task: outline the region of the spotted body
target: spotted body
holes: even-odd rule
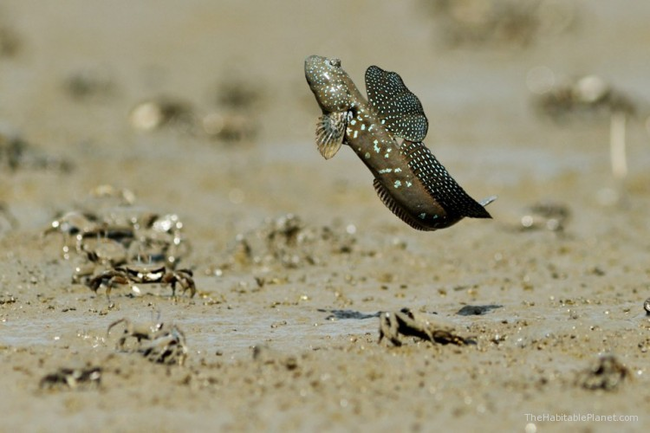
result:
[[[307,81],[323,113],[317,126],[316,137],[318,149],[326,159],[332,158],[344,143],[352,148],[373,174],[375,190],[382,201],[393,213],[415,229],[429,231],[449,227],[465,217],[480,218],[492,218],[484,207],[496,198],[488,198],[479,203],[472,199],[456,182],[422,142],[428,131],[428,122],[418,98],[409,91],[398,74],[385,71],[375,66],[368,67],[365,78],[368,96],[366,100],[341,66],[340,61],[319,56],[309,56],[305,61],[305,73]],[[401,143],[396,142],[399,137],[403,139]]]

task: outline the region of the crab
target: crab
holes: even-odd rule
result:
[[[88,284],[88,281],[103,271],[124,265],[127,261],[127,251],[123,245],[119,242],[108,238],[98,238],[84,244],[83,249],[86,254],[87,262],[75,266],[72,278],[72,282],[76,284]]]
[[[416,337],[434,343],[445,344],[465,345],[470,344],[471,340],[466,339],[455,334],[453,326],[438,319],[424,318],[417,316],[408,308],[403,308],[396,312],[382,312],[380,315],[379,344],[385,336],[394,346],[402,346],[399,335]]]
[[[59,232],[63,235],[64,243],[63,250],[64,258],[69,259],[70,250],[73,244],[76,252],[83,254],[93,254],[97,248],[101,248],[101,243],[108,240],[120,244],[126,253],[126,249],[133,241],[135,237],[135,233],[132,227],[109,224],[100,220],[98,216],[94,214],[85,212],[72,211],[65,214],[51,223],[49,228],[44,231],[45,236],[55,232]]]
[[[52,222],[49,228],[44,231],[44,235],[46,236],[54,232],[59,232],[63,234],[65,240],[65,244],[63,248],[64,254],[69,250],[68,239],[74,239],[77,252],[82,250],[84,236],[88,235],[92,235],[100,232],[101,224],[97,222],[94,216],[80,212],[73,211],[65,214]]]
[[[115,326],[121,323],[125,324],[124,330],[117,343],[116,349],[122,351],[139,353],[151,362],[169,365],[183,365],[188,353],[188,350],[184,333],[175,325],[167,327],[162,323],[158,322],[149,326],[134,323],[127,318],[123,318],[112,323],[108,326],[107,334],[110,334],[111,329]],[[127,346],[126,341],[133,337],[136,341],[135,346]]]
[[[151,340],[155,337],[156,333],[163,328],[163,323],[159,322],[152,325],[137,324],[126,318],[122,318],[110,324],[107,330],[107,336],[109,335],[112,328],[122,323],[125,325],[123,332],[116,345],[116,349],[123,351],[127,349],[126,341],[130,338],[136,338],[138,346],[140,345],[142,340]]]
[[[525,215],[521,217],[521,230],[532,230],[545,228],[550,231],[562,233],[571,214],[569,207],[565,204],[552,202],[539,202],[528,207]]]
[[[101,367],[88,367],[86,368],[61,368],[54,372],[43,377],[39,384],[40,388],[50,389],[58,387],[66,387],[70,389],[74,389],[78,387],[98,387],[101,383],[101,377],[102,371]]]
[[[586,389],[591,390],[601,389],[607,391],[611,391],[619,387],[624,382],[630,379],[631,373],[629,369],[620,360],[611,354],[604,354],[594,361],[592,365],[578,373],[576,379],[576,383]]]
[[[168,365],[183,365],[188,354],[188,350],[184,333],[174,324],[167,330],[161,330],[157,332],[151,342],[139,349],[138,352],[151,362]]]
[[[192,298],[196,293],[196,287],[193,278],[193,271],[189,269],[171,270],[163,265],[154,264],[150,265],[129,265],[119,266],[102,272],[88,281],[88,286],[96,293],[101,287],[105,287],[108,298],[112,289],[116,285],[131,284],[157,284],[170,285],[172,289],[172,296],[176,295],[176,286],[178,283],[184,294],[188,289]],[[134,291],[139,292],[138,286],[133,286]]]

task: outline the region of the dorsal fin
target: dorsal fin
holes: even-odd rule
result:
[[[421,142],[404,141],[400,147],[400,151],[406,158],[409,166],[415,175],[422,183],[433,198],[449,213],[463,217],[482,218],[492,218],[484,206],[477,202],[467,194],[438,161],[428,148]],[[491,197],[484,201],[486,205],[495,199]]]
[[[370,104],[378,114],[384,125],[391,133],[406,140],[417,142],[424,139],[428,130],[428,122],[419,99],[407,88],[398,74],[394,72],[387,72],[376,66],[370,66],[367,70],[365,76],[367,94]]]
[[[413,228],[419,230],[430,230],[432,229],[424,225],[419,221],[408,213],[399,203],[397,203],[390,193],[380,181],[376,178],[373,181],[373,185],[382,203],[398,217]]]

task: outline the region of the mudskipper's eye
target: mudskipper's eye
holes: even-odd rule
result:
[[[334,58],[330,59],[328,59],[328,61],[331,66],[339,68],[341,66],[341,62],[340,59]]]

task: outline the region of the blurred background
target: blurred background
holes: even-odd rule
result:
[[[303,77],[303,59],[312,54],[336,57],[362,90],[364,69],[373,64],[398,73],[421,100],[431,125],[426,143],[472,196],[502,195],[495,212],[521,209],[522,203],[507,196],[518,185],[522,196],[534,200],[563,193],[569,179],[577,183],[584,173],[599,174],[585,181],[593,186],[593,200],[604,206],[620,204],[624,189],[647,191],[647,167],[650,162],[648,60],[650,3],[639,0],[620,4],[604,0],[415,0],[301,1],[259,2],[234,0],[142,1],[62,1],[4,0],[0,6],[0,144],[0,166],[3,171],[35,170],[33,166],[78,173],[37,188],[6,179],[0,200],[14,203],[14,212],[26,217],[34,209],[20,199],[28,195],[46,204],[49,213],[61,207],[58,192],[76,198],[94,185],[108,183],[129,187],[157,202],[191,203],[209,221],[217,208],[244,223],[251,213],[298,210],[308,197],[321,195],[325,187],[339,191],[339,201],[328,199],[327,206],[375,200],[368,175],[351,152],[341,152],[333,161],[323,162],[313,146],[314,126],[319,110]],[[319,215],[319,208],[303,211]]]

